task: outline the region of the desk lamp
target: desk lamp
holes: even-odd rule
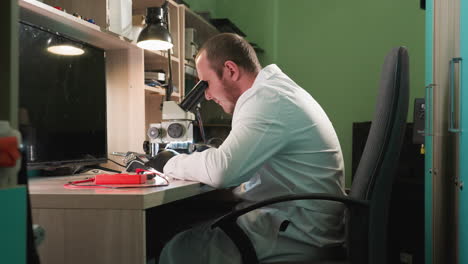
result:
[[[155,51],[158,50],[167,50],[168,54],[168,68],[169,74],[168,79],[168,83],[166,87],[166,101],[170,101],[171,95],[173,90],[172,83],[172,76],[171,49],[173,46],[172,42],[172,38],[169,31],[169,24],[167,8],[167,1],[160,7],[153,7],[147,8],[146,22],[146,26],[141,32],[138,37],[137,42],[137,46],[143,49]]]
[[[145,148],[149,149],[150,156],[154,157],[158,153],[159,145],[175,144],[184,148],[193,141],[193,127],[192,123],[195,119],[194,113],[197,104],[203,99],[203,93],[207,86],[207,82],[201,82],[197,85],[194,93],[188,94],[180,105],[170,99],[173,90],[172,83],[172,79],[171,54],[170,50],[173,46],[172,42],[172,38],[169,31],[169,24],[167,8],[168,3],[166,0],[161,7],[151,7],[147,9],[147,15],[145,20],[147,25],[140,34],[137,40],[137,46],[143,49],[152,50],[168,50],[168,67],[169,73],[168,82],[166,88],[166,99],[162,107],[162,122],[158,123],[150,124],[147,134],[150,139],[149,144]]]

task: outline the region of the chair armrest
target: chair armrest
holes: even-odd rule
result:
[[[348,208],[352,210],[355,209],[368,209],[369,205],[368,201],[355,199],[344,196],[339,196],[321,193],[314,194],[306,194],[286,195],[268,199],[254,204],[239,210],[235,210],[225,215],[214,223],[210,228],[221,228],[235,244],[241,254],[242,263],[256,264],[259,263],[254,247],[248,236],[246,234],[237,224],[236,220],[238,217],[251,211],[265,206],[277,203],[296,200],[323,200],[341,202]]]
[[[347,207],[351,209],[354,207],[367,208],[369,205],[368,201],[355,199],[345,196],[338,196],[329,194],[319,193],[314,193],[312,194],[302,194],[288,195],[271,198],[254,204],[244,208],[237,210],[235,210],[225,215],[213,224],[212,227],[213,228],[220,226],[226,223],[235,221],[238,217],[256,209],[269,205],[288,201],[301,200],[323,200],[341,202]]]

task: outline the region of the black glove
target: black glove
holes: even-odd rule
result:
[[[192,144],[191,147],[190,151],[193,152],[202,152],[212,147],[213,146],[211,146],[207,144]]]
[[[163,172],[163,169],[168,160],[175,156],[179,154],[178,152],[168,149],[170,150],[164,150],[160,152],[154,157],[150,158],[150,159],[145,165],[155,169],[160,172]]]

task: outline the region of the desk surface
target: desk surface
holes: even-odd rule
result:
[[[64,177],[47,177],[33,178],[29,180],[29,190],[31,198],[31,208],[46,208],[91,209],[95,208],[108,209],[133,209],[138,210],[150,208],[177,200],[183,199],[210,190],[209,188],[202,188],[201,184],[197,182],[184,181],[178,180],[171,180],[169,186],[137,189],[67,189],[63,186],[70,181],[78,180],[82,180],[85,176],[68,176]]]

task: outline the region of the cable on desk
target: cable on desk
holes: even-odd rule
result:
[[[109,158],[106,159],[109,161],[115,163],[115,164],[124,168],[125,168],[127,167]]]

